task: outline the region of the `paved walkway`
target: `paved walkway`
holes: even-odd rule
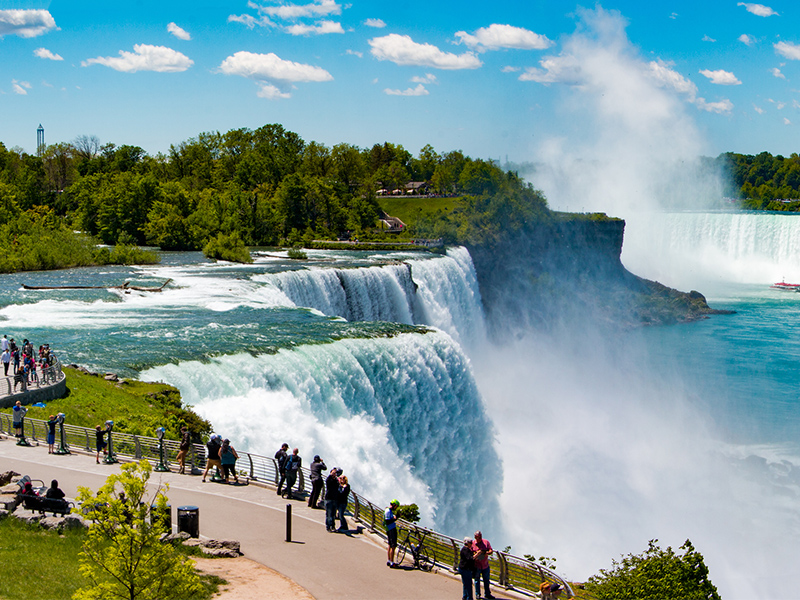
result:
[[[349,534],[330,534],[324,527],[324,510],[309,509],[305,501],[292,501],[292,543],[285,542],[286,506],[290,501],[280,498],[273,488],[258,485],[238,486],[200,482],[202,477],[152,472],[151,481],[169,483],[168,497],[173,510],[173,523],[177,523],[175,507],[186,505],[199,506],[200,536],[216,539],[238,540],[245,556],[286,576],[305,588],[318,600],[359,599],[381,600],[460,599],[462,589],[460,579],[443,572],[426,573],[412,569],[390,569],[386,567],[386,552],[381,539],[365,532],[357,533],[354,518],[348,520],[353,531]],[[48,455],[46,445],[30,447],[17,446],[14,438],[0,436],[0,472],[13,470],[48,483],[55,478],[69,498],[75,498],[78,484],[97,490],[109,474],[119,470],[118,465],[95,464],[94,454]],[[499,598],[507,598],[512,596],[495,593]]]

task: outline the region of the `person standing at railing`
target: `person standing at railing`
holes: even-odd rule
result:
[[[238,459],[238,454],[235,449],[230,443],[230,439],[224,439],[220,452],[220,457],[223,473],[223,479],[224,483],[229,483],[230,476],[233,475],[236,484],[240,483],[239,482],[235,467],[236,460]]]
[[[47,433],[48,453],[53,454],[54,453],[55,433],[56,424],[57,424],[56,418],[54,415],[50,415],[47,425],[48,429]]]
[[[191,437],[188,429],[185,425],[180,428],[181,434],[181,438],[177,460],[179,464],[179,474],[185,474],[185,463],[186,457],[191,446]]]
[[[474,552],[472,548],[472,538],[466,536],[463,541],[463,545],[460,551],[459,560],[459,566],[458,570],[462,580],[462,600],[473,600],[472,583],[474,578],[475,568]]]
[[[310,466],[310,477],[312,488],[308,501],[308,506],[312,508],[319,508],[318,503],[319,498],[323,485],[322,473],[327,468],[324,462],[319,455],[315,455],[312,463]]]
[[[295,448],[286,463],[286,487],[284,491],[284,497],[290,499],[294,499],[292,489],[296,481],[302,465],[302,460],[299,454],[299,449]]]
[[[21,388],[21,391],[27,391],[27,382],[23,368],[18,368],[18,364],[15,364],[14,387],[14,392],[16,392],[18,384]]]
[[[480,588],[480,580],[483,579],[484,587],[484,598],[487,600],[493,600],[494,598],[490,591],[490,575],[489,556],[493,555],[493,550],[488,540],[482,539],[482,531],[476,531],[474,536],[473,547],[475,563],[475,596],[476,600],[481,599]]]
[[[220,470],[222,469],[220,458],[220,449],[221,445],[219,441],[219,437],[217,434],[213,434],[206,445],[207,449],[207,458],[206,465],[201,482],[206,482],[206,477],[210,468],[215,467]]]
[[[100,462],[99,457],[101,452],[106,453],[106,449],[107,443],[105,438],[107,431],[111,428],[107,423],[105,431],[100,425],[95,426],[96,444],[96,463],[99,464]]]
[[[345,517],[345,511],[346,511],[351,488],[345,475],[339,475],[339,484],[337,492],[337,514],[340,524],[338,531],[339,532],[349,531],[349,527]]]
[[[393,499],[384,514],[384,523],[387,535],[387,541],[388,545],[387,552],[387,566],[391,568],[398,566],[394,561],[395,550],[397,545],[397,540],[398,534],[396,521],[397,517],[394,511],[398,509],[400,504],[398,500]]]
[[[342,471],[336,467],[333,467],[325,481],[325,499],[326,521],[326,530],[329,532],[335,532],[336,503],[338,492],[338,476]]]
[[[274,457],[277,463],[279,477],[279,481],[277,489],[277,495],[281,495],[282,487],[286,478],[286,463],[288,459],[288,450],[289,446],[288,443],[283,443],[278,451],[276,452]]]
[[[4,376],[8,377],[8,372],[9,366],[11,359],[11,355],[7,346],[0,355],[0,361],[2,361],[4,370]]]
[[[12,420],[15,433],[15,437],[20,438],[22,437],[22,425],[24,417],[28,409],[22,406],[21,401],[17,400],[13,408],[13,416]],[[15,383],[15,390],[16,388],[16,381]]]

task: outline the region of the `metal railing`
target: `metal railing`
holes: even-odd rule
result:
[[[496,549],[489,560],[492,580],[496,585],[531,595],[538,592],[539,586],[544,581],[557,582],[565,588],[568,598],[575,594],[567,581],[550,569],[526,559]],[[425,535],[424,544],[433,549],[437,566],[457,573],[462,541],[432,530],[398,519],[398,539],[404,539],[406,531],[411,531],[413,536],[419,539],[421,534]],[[125,458],[138,460],[145,459],[155,464],[161,460],[159,439],[117,432],[112,432],[114,453]],[[236,466],[237,472],[253,481],[276,486],[279,481],[279,471],[276,459],[237,450],[239,457]],[[351,490],[347,510],[371,532],[383,538],[387,538],[384,522],[384,509]],[[96,430],[63,423],[65,442],[72,448],[91,453],[96,451]],[[46,440],[48,427],[46,421],[26,418],[24,422],[25,436],[33,441]],[[203,469],[206,463],[205,446],[193,443],[185,462],[194,469]],[[180,442],[164,439],[164,460],[167,465],[176,464]],[[0,433],[13,434],[12,418],[10,414],[0,412]],[[303,467],[298,475],[296,493],[305,494],[305,484],[310,475],[309,469]],[[57,444],[60,432],[57,427]]]
[[[60,382],[65,376],[62,370],[60,362],[57,359],[54,364],[44,369],[39,368],[35,370],[35,379],[31,379],[15,386],[13,375],[9,376],[0,376],[0,397],[13,395],[19,392],[25,392],[34,389],[39,389]],[[15,388],[21,384],[20,390]]]

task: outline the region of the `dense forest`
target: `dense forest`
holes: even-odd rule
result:
[[[789,158],[780,155],[774,156],[766,151],[754,156],[732,153],[721,154],[719,158],[732,181],[734,195],[742,200],[743,207],[759,210],[794,211],[800,210],[800,156],[793,152]]]
[[[314,240],[357,236],[360,240],[386,237],[380,231],[380,220],[384,215],[381,194],[406,196],[407,182],[424,182],[430,196],[460,197],[456,209],[421,214],[414,227],[404,230],[401,237],[441,237],[450,242],[492,234],[501,224],[512,227],[529,219],[548,215],[544,198],[512,172],[503,172],[494,162],[466,157],[459,150],[439,154],[428,144],[414,157],[400,145],[387,142],[364,149],[344,143],[331,147],[308,141],[274,123],[254,130],[244,129],[207,133],[171,146],[168,153],[152,156],[138,146],[102,144],[95,136],[81,136],[71,142],[46,146],[38,157],[0,145],[0,235],[13,241],[34,223],[39,230],[79,231],[108,245],[154,245],[166,250],[196,250],[223,239],[240,241],[249,246],[296,245]]]

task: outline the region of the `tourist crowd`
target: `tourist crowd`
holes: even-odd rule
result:
[[[20,386],[23,392],[31,382],[40,383],[38,372],[42,374],[41,383],[47,385],[50,374],[50,367],[56,359],[48,344],[39,345],[38,354],[33,345],[28,339],[24,339],[21,346],[17,345],[13,337],[9,339],[5,334],[0,341],[0,361],[3,365],[4,376],[9,378],[9,370],[13,367],[12,374],[14,378],[13,392]]]

